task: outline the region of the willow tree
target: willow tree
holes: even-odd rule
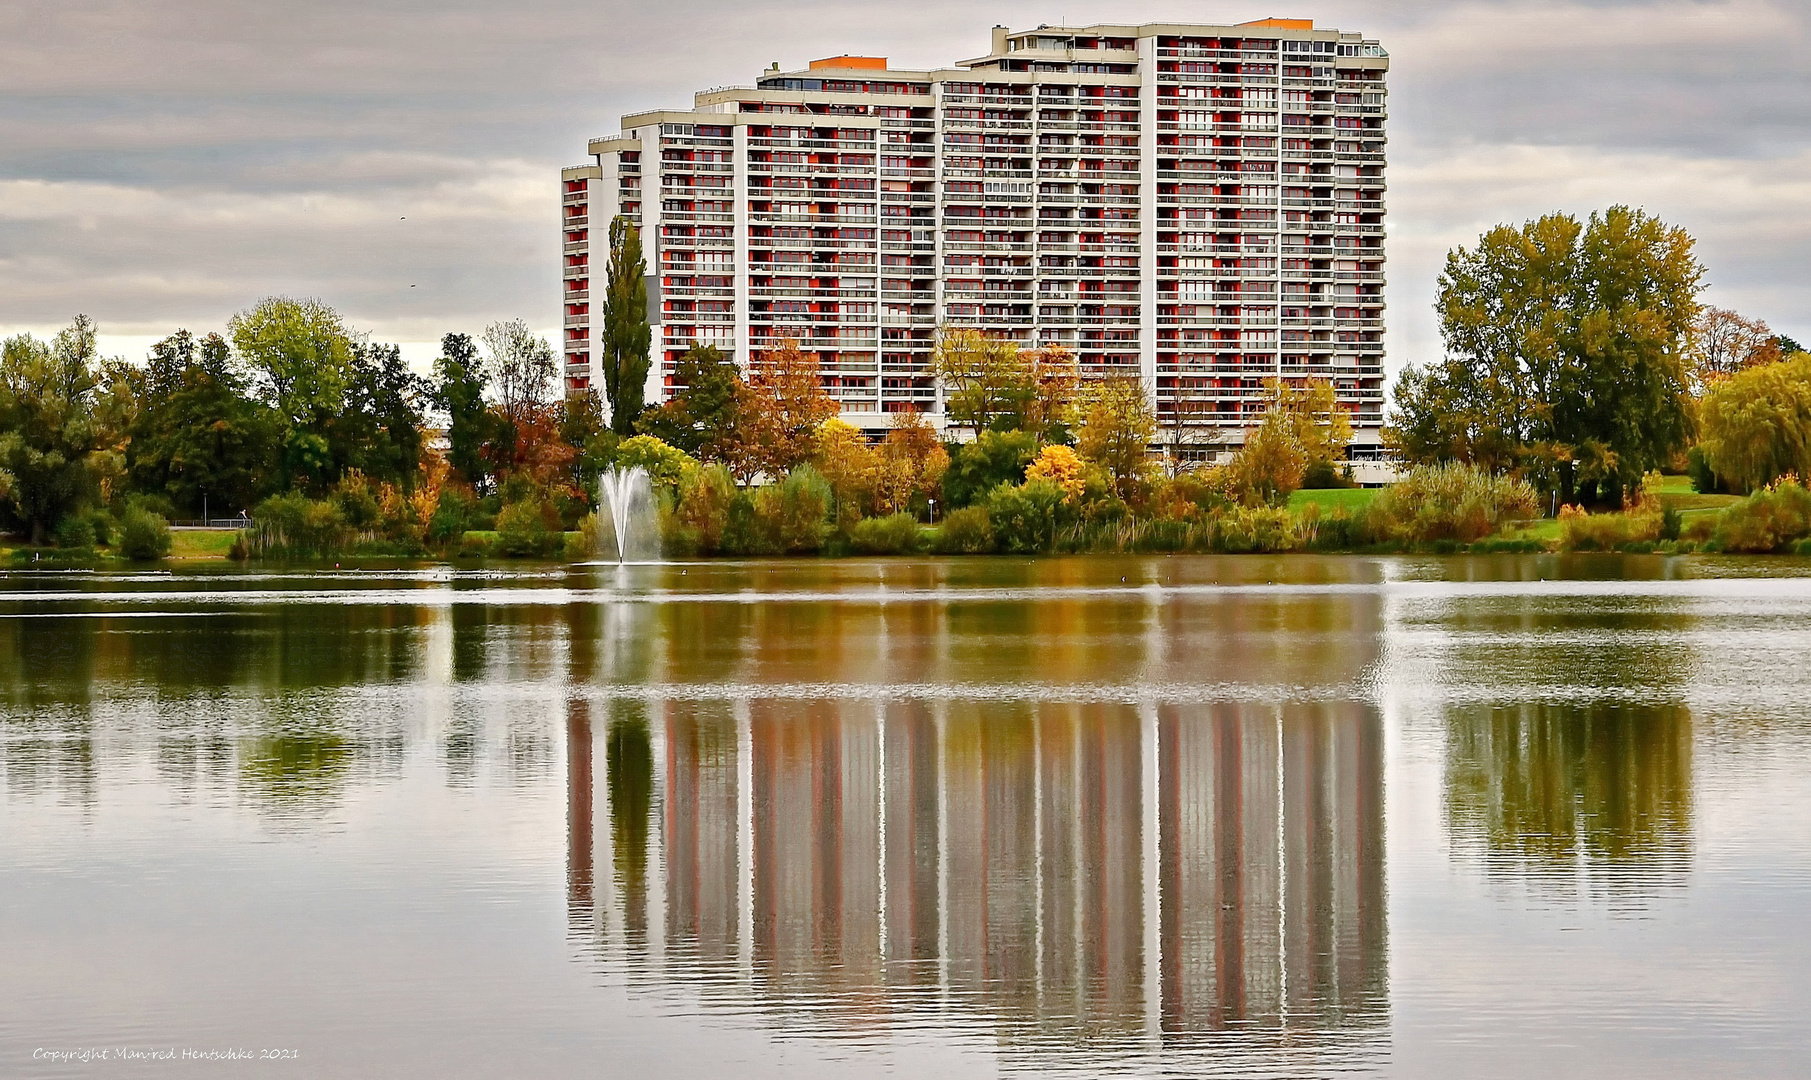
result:
[[[643,411],[645,383],[650,367],[651,332],[648,320],[647,272],[638,229],[620,214],[609,224],[609,258],[602,309],[601,364],[607,399],[611,410],[611,429],[623,437],[635,434],[635,422]]]
[[[1704,453],[1716,474],[1739,489],[1750,490],[1767,485],[1787,473],[1811,478],[1811,355],[1801,353],[1790,360],[1750,368],[1717,381],[1701,401],[1699,413]]]
[[[1688,351],[1703,271],[1694,254],[1691,236],[1640,211],[1618,205],[1581,223],[1569,214],[1552,214],[1516,227],[1500,226],[1483,235],[1476,247],[1452,250],[1439,281],[1436,307],[1447,357],[1424,370],[1411,368],[1398,383],[1391,426],[1394,442],[1411,464],[1458,459],[1495,470],[1515,469],[1564,497],[1615,499],[1637,488],[1643,474],[1677,454],[1690,436]]]

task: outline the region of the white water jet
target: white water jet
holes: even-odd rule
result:
[[[661,554],[657,508],[647,472],[640,465],[626,469],[617,468],[601,474],[599,480],[599,558],[607,558],[614,553],[617,563],[658,561]]]

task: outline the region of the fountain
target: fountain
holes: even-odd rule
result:
[[[617,563],[657,561],[660,557],[658,513],[647,472],[640,465],[625,469],[617,468],[603,473],[599,479],[599,557],[608,558],[613,549]]]

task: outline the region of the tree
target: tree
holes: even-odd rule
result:
[[[1552,214],[1517,228],[1501,226],[1485,234],[1474,249],[1454,248],[1439,281],[1437,307],[1447,358],[1428,369],[1405,372],[1397,388],[1391,440],[1411,463],[1460,459],[1492,469],[1523,468],[1570,500],[1576,493],[1613,500],[1636,489],[1644,473],[1675,456],[1689,435],[1687,347],[1699,308],[1695,298],[1703,275],[1689,235],[1639,211],[1618,205],[1581,223],[1567,214]],[[1573,463],[1594,452],[1599,474],[1593,478]],[[1553,463],[1547,470],[1532,468],[1539,460]]]
[[[492,438],[489,447],[492,466],[500,477],[519,470],[532,474],[540,483],[551,479],[552,473],[572,459],[575,451],[559,439],[559,416],[553,400],[558,381],[557,358],[548,342],[530,331],[525,322],[519,319],[488,325],[481,336],[489,356],[489,371],[495,398]]]
[[[483,394],[490,378],[475,344],[467,334],[450,333],[443,336],[441,356],[435,360],[434,369],[438,383],[434,392],[434,405],[448,415],[448,462],[460,479],[477,488],[483,488],[487,481],[485,447],[494,434],[494,424]]]
[[[1707,387],[1719,380],[1746,368],[1772,363],[1782,359],[1780,339],[1761,321],[1744,317],[1733,311],[1706,305],[1693,322],[1689,354],[1694,377],[1699,387]]]
[[[934,371],[946,388],[945,411],[951,421],[971,428],[976,435],[996,425],[998,418],[1022,416],[1033,383],[1030,361],[1012,340],[989,337],[975,329],[942,329],[933,354]],[[1007,428],[1021,425],[1008,422]]]
[[[846,508],[861,513],[871,513],[877,504],[877,487],[881,478],[882,458],[870,447],[861,431],[838,418],[832,417],[819,426],[814,443],[812,462],[831,486],[840,512]]]
[[[424,409],[432,394],[428,382],[413,374],[402,359],[397,345],[360,345],[355,347],[342,412],[329,424],[330,442],[338,475],[353,469],[370,478],[399,484],[405,492],[412,491],[422,457]]]
[[[644,405],[645,382],[650,368],[651,331],[648,323],[647,272],[638,229],[620,214],[609,225],[610,254],[606,272],[606,290],[602,306],[601,363],[613,431],[623,436],[632,435]]]
[[[637,423],[637,429],[706,460],[723,460],[724,439],[732,429],[737,387],[741,380],[735,361],[712,344],[695,344],[680,358],[674,373],[675,389],[665,403],[644,413]]]
[[[288,482],[311,482],[323,488],[337,478],[325,428],[343,408],[345,393],[354,376],[356,342],[339,313],[316,300],[269,297],[251,309],[234,315],[228,322],[228,332],[237,353],[250,366],[267,401],[276,408],[284,424],[281,471]]]
[[[1332,383],[1322,379],[1310,379],[1300,384],[1291,384],[1278,379],[1267,379],[1264,386],[1271,399],[1267,411],[1277,414],[1303,452],[1306,479],[1329,487],[1352,437],[1352,428],[1346,411],[1338,405]]]
[[[1045,442],[1067,442],[1079,384],[1079,369],[1076,356],[1059,343],[1049,343],[1038,348],[1019,351],[1019,361],[1022,378],[1004,388],[1008,406],[991,421],[996,428],[1031,431]]]
[[[80,314],[48,344],[23,334],[0,343],[0,495],[29,532],[32,544],[42,544],[52,526],[99,495],[102,478],[116,474],[124,467],[114,448],[125,430],[128,413],[114,398],[116,389],[103,380],[123,381],[117,368],[107,372],[98,356],[94,323]]]
[[[1085,487],[1082,462],[1070,447],[1062,445],[1046,445],[1037,459],[1026,471],[1026,483],[1035,483],[1041,481],[1052,483],[1062,490],[1066,501],[1073,503],[1080,499]]]
[[[916,500],[927,499],[940,490],[940,483],[950,463],[949,455],[929,423],[920,412],[906,411],[894,414],[893,424],[879,450],[880,464],[876,495],[882,511],[889,513],[905,512]]]
[[[1301,485],[1309,464],[1308,453],[1297,435],[1297,425],[1286,411],[1273,408],[1268,410],[1259,426],[1248,435],[1245,443],[1217,473],[1215,477],[1229,499],[1246,504],[1281,505]]]
[[[272,407],[252,397],[244,375],[234,363],[226,339],[211,333],[198,341],[186,330],[181,330],[152,346],[127,453],[129,478],[137,491],[162,494],[188,513],[199,514],[211,505],[226,511],[249,508],[272,491],[278,473],[271,465],[281,457],[283,420]]]
[[[1148,455],[1150,443],[1156,432],[1156,422],[1143,381],[1135,378],[1109,378],[1091,382],[1084,390],[1079,408],[1080,420],[1076,449],[1081,458],[1104,469],[1111,479],[1116,493],[1122,498],[1130,500],[1149,471]]]
[[[838,413],[837,403],[822,389],[815,356],[804,355],[795,340],[783,339],[777,347],[761,355],[751,366],[748,379],[736,387],[734,426],[728,442],[727,464],[744,484],[760,473],[776,479],[809,460],[813,452],[813,439],[821,423]]]
[[[1701,446],[1713,472],[1739,489],[1752,490],[1766,485],[1788,473],[1811,478],[1811,355],[1800,353],[1792,360],[1746,369],[1715,382],[1700,404]]]

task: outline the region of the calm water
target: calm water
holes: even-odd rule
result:
[[[1811,976],[1811,562],[1615,558],[1243,558],[709,564],[500,573],[400,572],[5,578],[0,594],[0,1075],[599,1076],[1384,1075],[1802,1076]],[[54,1063],[37,1052],[286,1050],[290,1060]]]

